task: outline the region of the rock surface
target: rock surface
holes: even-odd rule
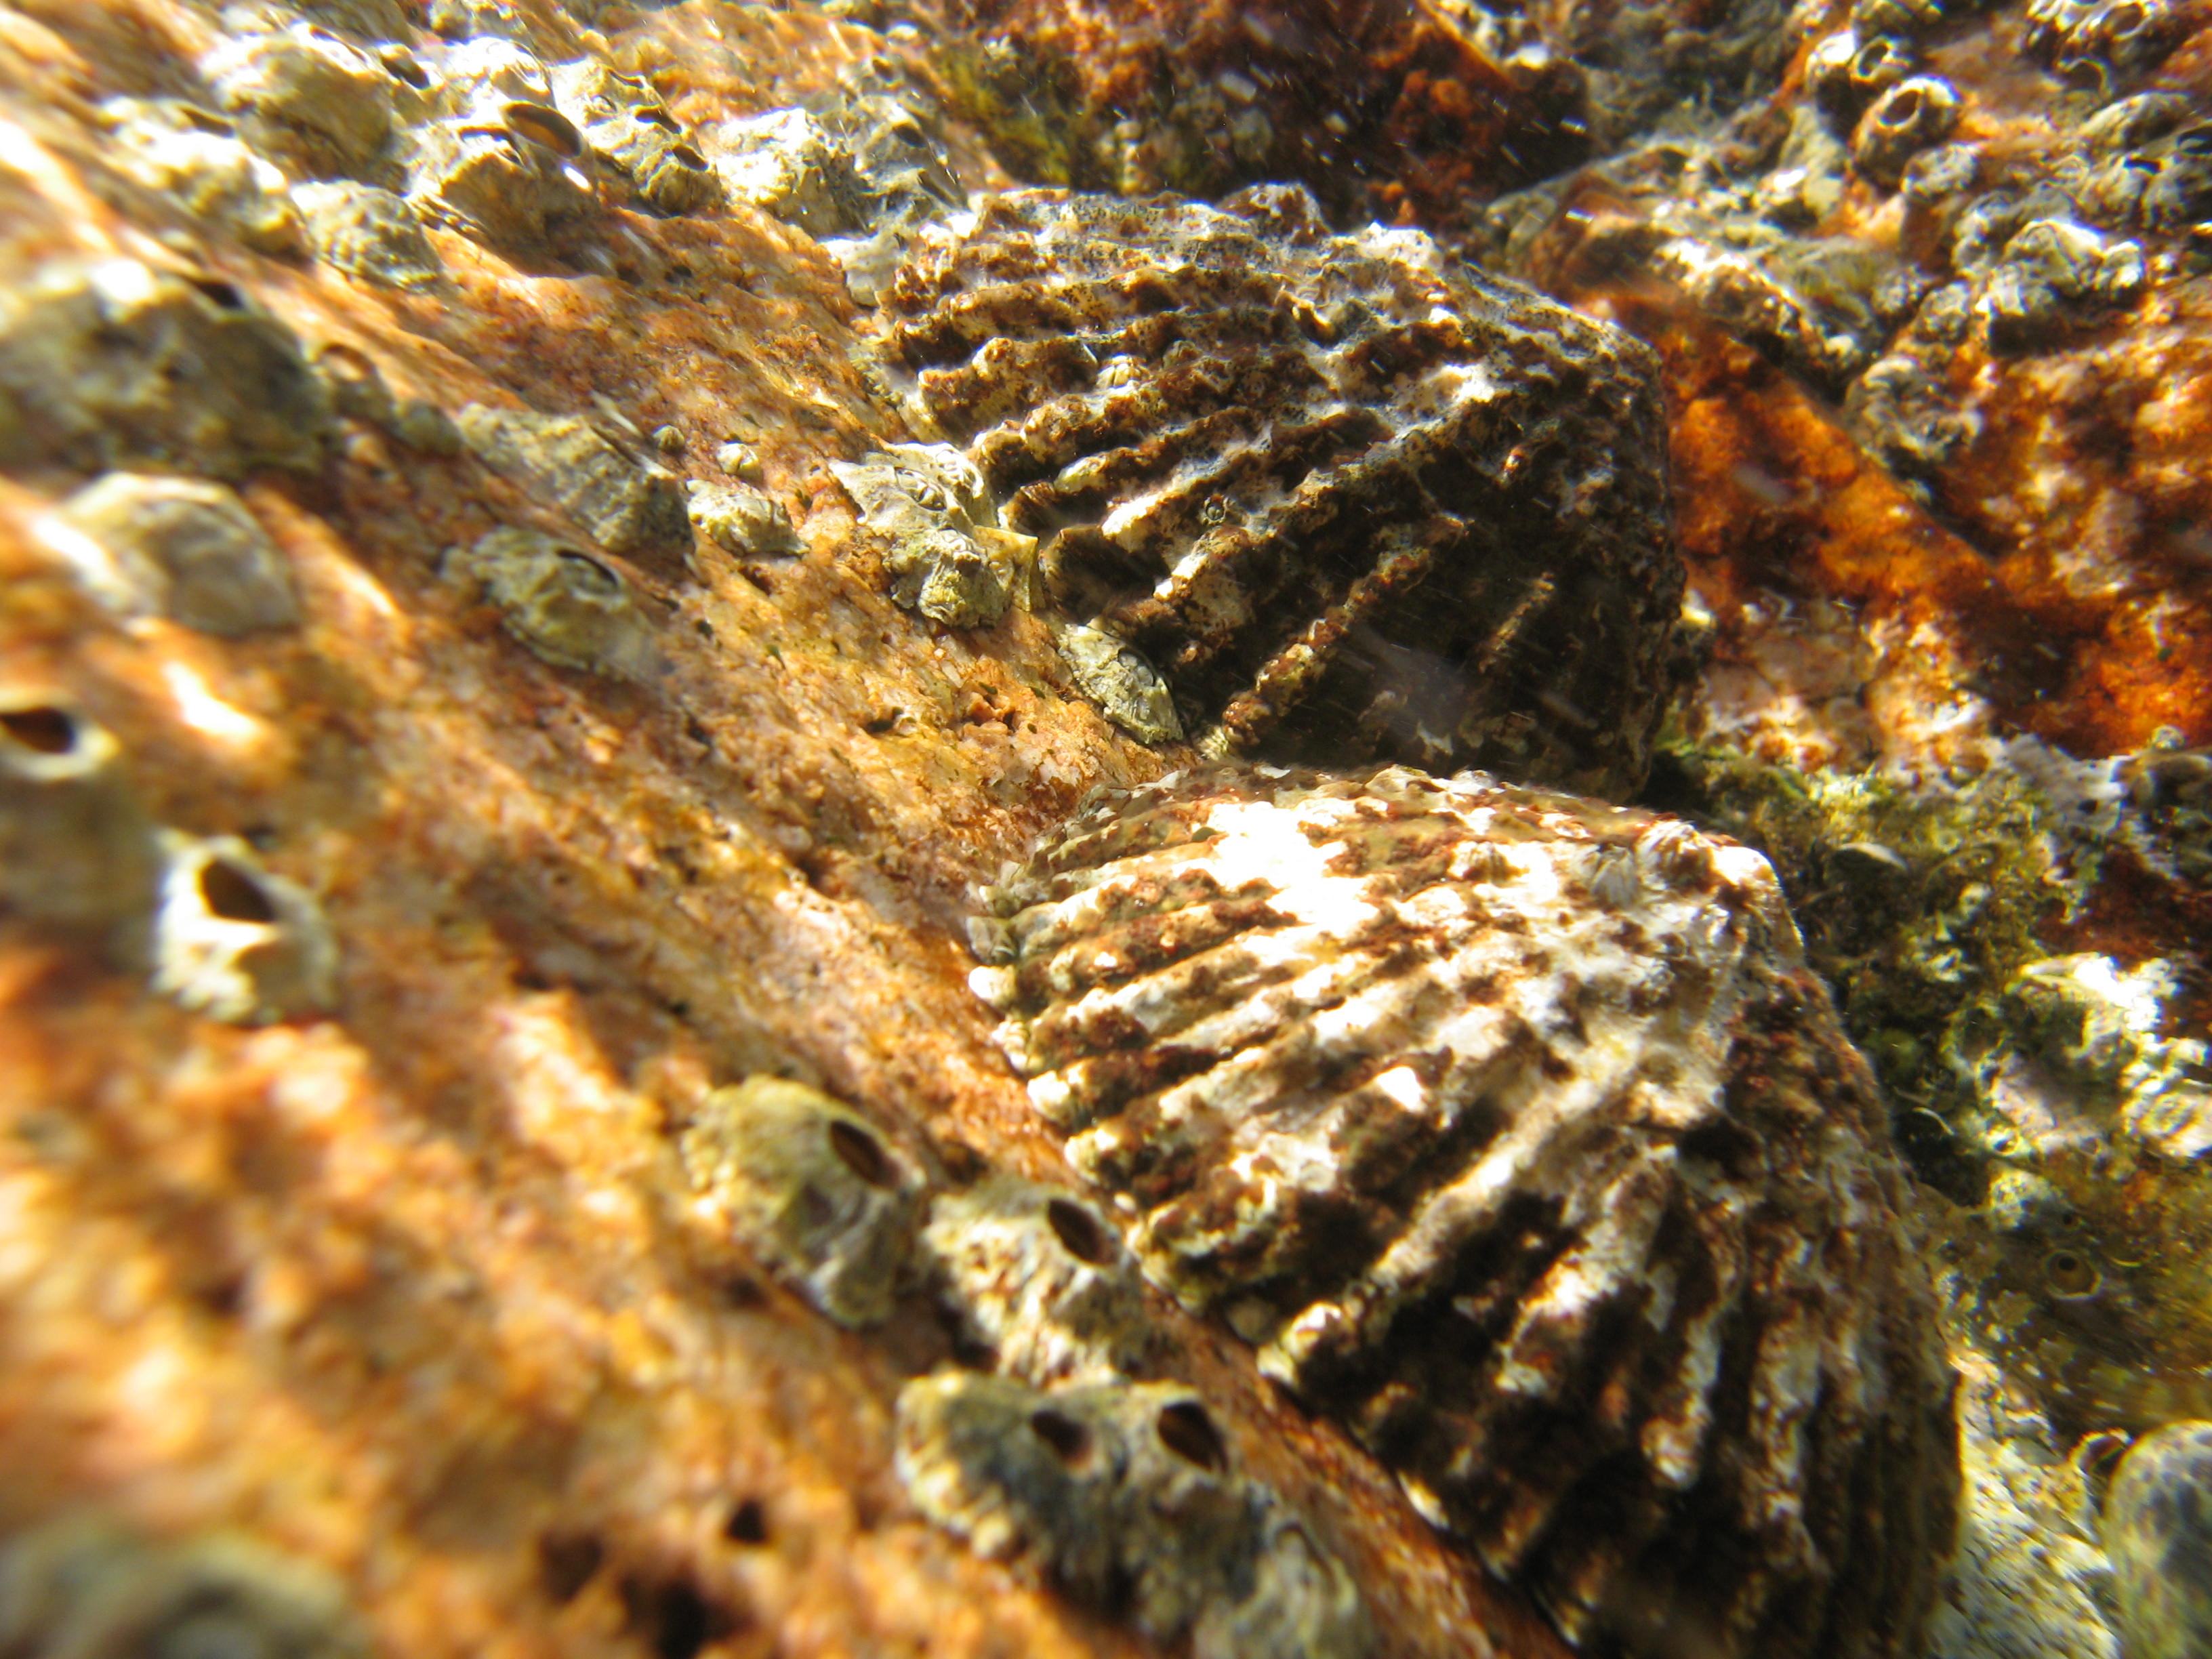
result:
[[[898,1475],[900,1400],[924,1385],[1196,1401],[1249,1507],[1215,1621],[1159,1611],[1152,1628],[1256,1652],[1316,1632],[1386,1655],[1559,1656],[1549,1620],[1428,1524],[1354,1434],[1280,1396],[1234,1332],[1143,1285],[1103,1235],[961,982],[971,886],[1063,823],[1092,787],[1129,788],[1191,758],[1160,665],[1030,590],[1029,535],[980,499],[954,541],[902,551],[836,471],[930,443],[882,382],[889,285],[996,190],[1308,187],[1331,246],[1385,219],[1643,335],[1658,362],[1698,672],[1647,788],[1768,850],[1848,1022],[1883,1073],[1967,1371],[1966,1547],[1935,1634],[1947,1659],[2107,1650],[2102,1554],[2064,1491],[2086,1449],[2212,1413],[2212,1195],[2201,1153],[2208,805],[2201,398],[2208,43],[2187,5],[1536,6],[1000,3],[940,17],[922,0],[635,9],[592,0],[17,0],[0,33],[0,1645],[218,1640],[309,1653],[1132,1655],[1157,1648],[1126,1607],[970,1547]],[[926,1198],[881,1322],[848,1331],[811,1303],[810,1267],[696,1152],[747,1080],[817,1090],[877,1133]],[[117,473],[200,501],[199,531],[101,552],[63,509]],[[92,1612],[70,1588],[121,1573],[142,1591]],[[1171,1556],[1180,1534],[1129,1524],[1130,1562]],[[177,603],[203,567],[224,572],[215,611]],[[1620,735],[1639,758],[1665,687]]]

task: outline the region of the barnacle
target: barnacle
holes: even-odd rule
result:
[[[858,229],[864,221],[864,187],[851,158],[818,118],[803,110],[788,109],[726,121],[707,135],[708,155],[728,195],[822,238]]]
[[[1079,689],[1114,720],[1143,742],[1156,743],[1180,740],[1185,735],[1170,689],[1157,670],[1126,641],[1103,629],[1079,623],[1063,623],[1054,629],[1054,639]]]
[[[714,1092],[701,1105],[682,1138],[682,1152],[693,1182],[724,1209],[737,1236],[794,1284],[816,1308],[843,1326],[865,1327],[882,1322],[908,1268],[926,1183],[919,1169],[863,1115],[803,1084],[758,1076]]]
[[[1135,1266],[1116,1227],[1074,1193],[1000,1176],[964,1191],[942,1194],[933,1201],[920,1241],[942,1296],[971,1341],[992,1352],[999,1369],[1037,1386],[1067,1381],[1092,1381],[1134,1370],[1142,1362],[1150,1334]]]
[[[296,336],[231,284],[120,258],[81,267],[55,266],[0,299],[0,387],[22,409],[40,448],[57,459],[90,469],[142,465],[168,466],[229,479],[262,465],[309,471],[319,465],[332,424],[328,394],[303,357]]]
[[[950,446],[893,444],[856,462],[831,462],[829,468],[861,509],[861,522],[890,538],[883,558],[894,599],[948,627],[992,623],[1003,616],[1012,599],[1018,573],[1033,547],[1032,539],[1001,529],[975,467]]]
[[[495,122],[502,107],[511,102],[549,103],[554,96],[551,76],[544,64],[526,47],[495,31],[470,33],[439,54],[429,107],[438,115],[480,122]]]
[[[2147,282],[2143,253],[2137,243],[2112,240],[2068,219],[2042,216],[2022,224],[2008,240],[1979,304],[1994,349],[2019,350],[2045,343],[2072,325],[2083,310],[2128,304],[2139,295]]]
[[[0,1547],[0,1657],[15,1659],[146,1659],[149,1656],[252,1656],[252,1659],[367,1659],[372,1648],[341,1588],[325,1570],[241,1534],[211,1533],[163,1545],[142,1539],[100,1517],[63,1518],[19,1532]]]
[[[2187,16],[2169,0],[2031,0],[2025,11],[2024,42],[2029,52],[2066,74],[2102,67],[2126,72],[2152,67],[2166,56],[2188,32]]]
[[[671,562],[690,552],[692,536],[685,492],[674,475],[653,460],[635,458],[617,447],[598,426],[580,417],[503,410],[471,403],[461,410],[457,420],[464,441],[478,458],[569,518],[607,551],[650,561]]]
[[[1138,1628],[1164,1642],[1188,1634],[1198,1659],[1267,1659],[1289,1652],[1321,1659],[1354,1659],[1370,1650],[1373,1636],[1356,1588],[1268,1487],[1243,1475],[1198,1395],[1180,1385],[1109,1382],[1044,1391],[1002,1377],[949,1372],[908,1384],[898,1399],[897,1471],[919,1509],[990,1558],[1027,1560],[1073,1599],[1097,1606],[1122,1593]]]
[[[1869,103],[1912,72],[1915,52],[1910,42],[1893,33],[1884,33],[1865,35],[1850,27],[1823,38],[1807,57],[1805,80],[1817,103],[1843,131],[1849,131]]]
[[[672,214],[699,211],[719,204],[723,193],[720,179],[687,130],[671,114],[647,82],[617,73],[595,59],[586,58],[555,69],[551,77],[558,107],[577,125],[592,151],[610,161],[630,180],[640,197],[659,211]]]
[[[915,417],[964,451],[1012,529],[1040,537],[1039,571],[1060,618],[1121,641],[1165,680],[1183,729],[1215,750],[1484,762],[1535,775],[1625,788],[1641,775],[1677,612],[1680,579],[1668,529],[1663,434],[1650,359],[1640,345],[1525,290],[1455,264],[1420,233],[1378,229],[1332,237],[1304,191],[1272,186],[1212,206],[1036,191],[993,197],[975,214],[915,228],[914,249],[884,295],[883,373]]]
[[[2112,1559],[2128,1659],[2189,1659],[2212,1650],[2212,1422],[2170,1423],[2131,1446],[2115,1474],[2105,1507],[2103,1533]]]
[[[357,175],[374,160],[394,129],[393,76],[372,57],[321,29],[304,24],[283,32],[238,37],[220,46],[203,66],[225,110],[235,118],[246,142],[294,177],[311,179]]]
[[[803,545],[783,505],[762,490],[744,484],[720,485],[694,479],[687,486],[689,512],[693,526],[717,544],[732,552],[751,558],[787,557],[803,552]]]
[[[406,191],[419,211],[496,249],[526,252],[597,210],[597,198],[580,166],[585,144],[574,125],[550,104],[527,96],[487,101],[462,116],[425,123],[413,130]]]
[[[1077,1170],[1131,1206],[1131,1243],[1149,1275],[1194,1309],[1219,1312],[1298,1396],[1341,1418],[1493,1571],[1529,1585],[1571,1637],[1649,1649],[1670,1623],[1700,1629],[1716,1654],[1909,1653],[1950,1533],[1955,1455],[1931,1299],[1899,1217],[1902,1191],[1870,1075],[1842,1036],[1762,858],[1665,817],[1498,785],[1475,774],[1444,784],[1405,768],[1338,776],[1265,768],[1197,774],[1108,797],[989,895],[1011,959],[977,970],[976,988],[1007,1017],[1000,1040]]]
[[[183,100],[117,98],[101,105],[101,115],[110,125],[115,154],[133,177],[170,195],[196,217],[226,224],[247,246],[281,257],[301,251],[301,229],[282,171],[254,153],[238,135],[234,125],[215,112]]]
[[[119,767],[120,747],[112,735],[66,699],[34,684],[0,687],[0,904],[35,918],[67,923],[106,923],[142,919],[152,908],[161,862],[157,834]]]
[[[1913,76],[1894,84],[1875,99],[1858,122],[1852,138],[1853,162],[1863,176],[1887,186],[1899,184],[1907,163],[1917,154],[1948,137],[1957,123],[1961,103],[1951,83],[1936,76]]]
[[[556,666],[644,678],[658,673],[664,665],[647,617],[639,610],[623,576],[599,560],[535,531],[502,527],[448,556],[448,574],[477,582],[491,603],[500,608],[507,631],[541,659]]]
[[[221,483],[118,472],[108,474],[63,502],[48,527],[48,544],[69,556],[81,580],[107,608],[124,617],[163,615],[201,630],[227,637],[295,624],[301,615],[289,561],[231,489]]]
[[[443,265],[404,197],[379,186],[345,180],[297,185],[291,194],[303,220],[308,243],[318,259],[338,270],[381,285],[405,289],[430,286],[443,275]]]
[[[266,870],[246,843],[234,836],[194,837],[171,831],[163,834],[167,859],[153,928],[154,989],[192,1009],[234,1024],[261,1024],[329,1011],[336,1006],[337,951],[329,924],[312,893]]]

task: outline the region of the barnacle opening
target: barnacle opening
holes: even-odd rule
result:
[[[220,310],[244,313],[248,308],[244,293],[234,283],[222,279],[187,275],[184,280]]]
[[[1031,1413],[1029,1421],[1030,1429],[1063,1463],[1072,1468],[1083,1463],[1089,1456],[1092,1442],[1087,1428],[1073,1419],[1050,1408],[1040,1408]]]
[[[1227,1450],[1218,1431],[1202,1406],[1194,1401],[1181,1401],[1163,1407],[1154,1423],[1158,1438],[1168,1449],[1194,1466],[1218,1474],[1227,1468]]]
[[[547,1533],[538,1540],[539,1578],[547,1596],[559,1606],[573,1601],[596,1576],[605,1558],[605,1546],[599,1538],[588,1532],[558,1530]]]
[[[830,1120],[826,1131],[832,1151],[851,1172],[864,1182],[877,1188],[889,1190],[898,1186],[896,1173],[880,1143],[865,1130],[843,1120]]]
[[[279,910],[253,875],[218,855],[208,860],[198,876],[200,895],[208,914],[220,920],[264,926],[275,924],[279,919]]]
[[[751,1547],[764,1545],[769,1541],[769,1532],[765,1507],[758,1498],[746,1498],[734,1505],[723,1528],[724,1537],[732,1542]]]
[[[80,748],[85,727],[80,718],[65,709],[51,705],[36,705],[14,709],[0,709],[0,730],[12,744],[32,753],[47,757],[67,756]]]
[[[2095,1261],[2083,1252],[2063,1246],[2046,1255],[2044,1264],[2045,1283],[2053,1296],[2068,1300],[2086,1299],[2095,1295],[2101,1287],[2102,1275]]]
[[[568,118],[551,107],[525,101],[508,102],[501,112],[507,131],[570,160],[580,155],[585,146],[580,132]]]
[[[1054,1197],[1046,1206],[1046,1219],[1060,1243],[1079,1259],[1093,1266],[1108,1266],[1115,1258],[1114,1245],[1104,1227],[1089,1210],[1068,1199]]]

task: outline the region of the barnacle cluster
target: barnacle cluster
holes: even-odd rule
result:
[[[1032,1560],[1074,1600],[1096,1606],[1125,1599],[1136,1627],[1162,1642],[1186,1637],[1200,1659],[1255,1659],[1291,1652],[1321,1659],[1358,1659],[1370,1650],[1372,1634],[1358,1589],[1267,1486],[1243,1476],[1200,1398],[1177,1384],[1115,1382],[1042,1391],[1006,1378],[951,1372],[910,1384],[900,1395],[898,1468],[919,1508],[991,1558]]]
[[[1076,1169],[1129,1208],[1131,1244],[1155,1281],[1255,1344],[1262,1369],[1346,1424],[1493,1572],[1531,1586],[1571,1638],[1644,1649],[1667,1627],[1695,1627],[1716,1653],[1911,1653],[1949,1538],[1956,1467],[1946,1366],[1872,1078],[1841,1035],[1762,858],[1666,817],[1502,786],[1474,774],[1445,783],[1403,768],[1336,776],[1264,768],[1197,774],[1112,796],[1051,839],[993,892],[975,986],[1006,1018],[1000,1040]]]
[[[1098,1382],[1145,1370],[1152,1334],[1132,1259],[1118,1230],[1074,1193],[1001,1175],[987,1178],[969,1190],[944,1193],[933,1203],[920,1239],[923,1257],[969,1342],[992,1356],[995,1370],[1040,1389],[1064,1382]]]
[[[882,1325],[907,1291],[927,1291],[945,1309],[966,1350],[988,1370],[946,1369],[906,1384],[897,1398],[897,1473],[917,1508],[991,1558],[1021,1561],[1075,1601],[1125,1610],[1139,1629],[1164,1640],[1189,1634],[1194,1652],[1215,1659],[1261,1659],[1282,1652],[1358,1659],[1372,1640],[1364,1601],[1350,1578],[1268,1486],[1246,1475],[1200,1395],[1180,1384],[1133,1380],[1147,1364],[1150,1331],[1134,1261],[1107,1218],[1075,1193],[1000,1175],[933,1194],[927,1172],[862,1114],[801,1083],[759,1077],[712,1092],[694,1112],[681,1144],[692,1181],[734,1233],[826,1316],[851,1329]]]
[[[90,930],[120,960],[149,965],[153,989],[227,1024],[256,1024],[327,1012],[336,1002],[337,948],[321,907],[308,891],[267,870],[252,848],[234,836],[200,837],[160,827],[143,806],[125,770],[120,743],[84,711],[43,687],[19,686],[0,690],[0,908],[66,929]]]

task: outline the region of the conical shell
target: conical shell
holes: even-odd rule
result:
[[[1301,759],[1385,758],[1491,768],[1611,793],[1640,781],[1663,696],[1683,579],[1668,526],[1664,428],[1654,360],[1640,343],[1524,289],[1459,265],[1420,232],[1379,228],[1332,237],[1303,190],[1270,185],[1213,205],[1032,191],[1000,195],[951,224],[926,227],[884,295],[884,369],[919,423],[966,447],[1015,531],[1040,538],[1044,581],[1063,618],[1121,640],[1165,677],[1184,729],[1210,750]]]
[[[1108,798],[994,891],[976,988],[1006,1016],[1000,1039],[1079,1171],[1115,1194],[1147,1273],[1194,1308],[1220,1312],[1297,1396],[1339,1417],[1492,1572],[1523,1583],[1589,1650],[1852,1659],[1910,1652],[1952,1534],[1956,1449],[1931,1293],[1899,1218],[1902,1183],[1869,1071],[1843,1036],[1763,858],[1664,816],[1400,768],[1338,779],[1265,767],[1196,775]]]

